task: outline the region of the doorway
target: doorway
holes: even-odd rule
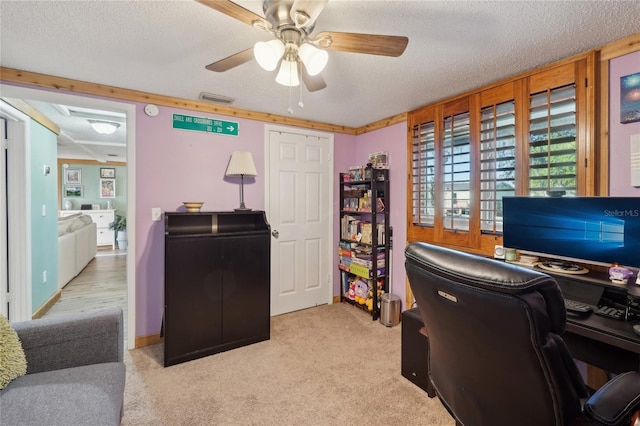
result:
[[[126,103],[86,97],[81,96],[6,85],[2,85],[2,95],[10,98],[27,99],[60,104],[73,104],[81,107],[117,111],[123,112],[126,116],[127,139],[127,206],[126,213],[128,217],[134,218],[136,213],[135,198],[135,133],[136,111],[135,105]],[[127,225],[128,235],[127,265],[126,269],[127,283],[127,334],[134,337],[127,340],[129,349],[135,348],[135,273],[135,220],[130,220]],[[28,191],[27,182],[21,187]],[[16,228],[12,222],[11,229]],[[11,181],[12,188],[15,182]],[[24,217],[30,217],[27,213]],[[24,282],[31,282],[31,279]],[[26,224],[22,225],[26,228]]]
[[[266,151],[265,155],[266,185],[266,212],[272,229],[271,248],[271,315],[277,315],[332,302],[332,265],[333,196],[333,134],[269,125],[265,127]]]
[[[30,319],[31,309],[31,294],[26,285],[31,282],[30,255],[31,251],[30,232],[26,225],[26,219],[29,212],[27,200],[22,189],[27,186],[28,176],[25,165],[27,154],[30,150],[29,117],[4,102],[0,102],[0,115],[3,125],[1,139],[2,146],[1,186],[0,193],[2,209],[0,231],[0,257],[0,312],[11,321],[19,321]]]

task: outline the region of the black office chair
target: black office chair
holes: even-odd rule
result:
[[[430,378],[441,401],[459,425],[472,426],[624,425],[635,424],[640,406],[640,372],[631,372],[618,375],[590,397],[580,374],[561,336],[565,328],[566,314],[561,291],[553,278],[540,272],[473,255],[423,243],[412,243],[405,250],[407,275],[429,337],[430,347],[429,361]]]

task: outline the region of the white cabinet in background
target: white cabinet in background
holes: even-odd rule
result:
[[[115,231],[109,229],[109,224],[115,220],[115,210],[111,209],[112,210],[64,210],[60,211],[60,216],[64,217],[79,213],[91,216],[93,221],[97,226],[97,246],[104,246],[108,245],[115,249]]]

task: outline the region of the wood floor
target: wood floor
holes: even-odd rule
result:
[[[69,313],[84,312],[103,309],[107,307],[119,307],[123,309],[124,315],[124,330],[126,343],[127,320],[126,250],[98,250],[96,257],[87,265],[81,273],[72,280],[63,288],[61,299],[53,305],[44,317]]]

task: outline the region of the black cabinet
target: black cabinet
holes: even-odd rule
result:
[[[165,213],[165,295],[164,318],[164,365],[168,366],[265,340],[270,339],[270,230],[263,211],[237,212]]]

